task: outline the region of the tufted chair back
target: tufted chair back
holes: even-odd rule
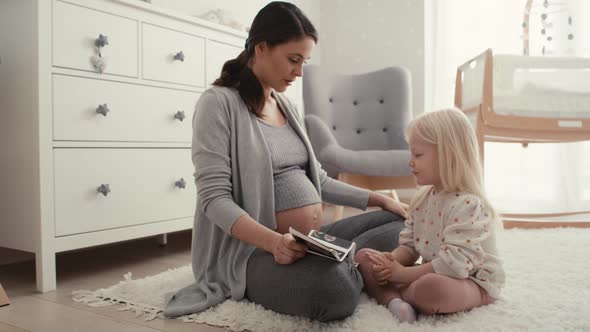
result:
[[[390,67],[377,71],[355,75],[340,75],[323,73],[318,66],[309,65],[304,68],[303,85],[303,95],[306,129],[317,159],[330,176],[346,183],[371,190],[390,190],[392,197],[397,198],[396,188],[416,188],[415,180],[408,166],[410,155],[404,132],[412,117],[412,103],[411,76],[407,69],[400,67]],[[339,220],[343,214],[343,209],[340,205],[334,212],[334,220]]]
[[[326,124],[341,147],[355,151],[368,150],[396,150],[407,149],[408,145],[404,138],[404,130],[411,119],[412,112],[411,93],[411,80],[409,71],[402,67],[389,67],[377,71],[355,75],[329,75],[321,71],[319,66],[309,65],[304,68],[303,85],[303,95],[306,115],[316,115]]]

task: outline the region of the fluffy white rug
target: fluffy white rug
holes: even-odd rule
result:
[[[237,331],[396,331],[504,331],[590,331],[590,259],[589,255],[590,229],[559,229],[525,230],[512,229],[503,231],[499,236],[500,251],[505,261],[507,282],[500,299],[496,303],[464,313],[434,316],[421,316],[415,324],[400,324],[386,309],[364,295],[354,314],[343,321],[324,323],[291,316],[278,314],[246,301],[237,302],[229,300],[204,312],[183,317],[184,321],[189,321],[227,327]],[[148,319],[161,318],[161,310],[168,294],[194,281],[189,265],[138,280],[132,279],[129,272],[119,284],[92,292],[88,291],[74,291],[74,300],[94,306],[117,305],[123,310],[132,310]]]

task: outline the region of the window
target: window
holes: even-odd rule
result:
[[[498,143],[486,142],[485,177],[487,190],[491,200],[501,212],[524,213],[545,213],[571,211],[590,211],[590,142],[549,144],[530,144],[526,149],[517,143]],[[495,54],[522,54],[523,44],[521,37],[524,11],[526,0],[447,0],[433,2],[433,9],[435,20],[433,27],[433,79],[430,88],[433,97],[431,109],[439,109],[453,105],[455,76],[457,67],[488,48],[492,48]],[[573,46],[577,56],[590,56],[590,23],[584,23],[586,17],[590,19],[590,3],[579,0],[563,1],[569,5],[574,22],[580,22],[573,28],[577,39]]]

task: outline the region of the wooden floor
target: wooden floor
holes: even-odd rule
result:
[[[201,332],[226,331],[225,329],[194,323],[184,323],[178,320],[168,320],[156,319],[149,322],[137,317],[131,312],[118,311],[111,307],[94,308],[71,301],[71,291],[81,289],[94,290],[112,285],[120,281],[125,273],[132,272],[135,279],[159,273],[168,269],[190,264],[190,245],[191,233],[186,231],[168,235],[168,246],[160,247],[155,238],[149,238],[65,253],[57,255],[57,290],[43,294],[36,292],[34,262],[30,261],[0,266],[0,282],[4,287],[12,303],[0,309],[0,332],[13,331],[67,332],[72,331],[89,332],[98,331],[105,332],[132,331],[184,331]]]

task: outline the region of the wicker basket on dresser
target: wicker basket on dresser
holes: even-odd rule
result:
[[[192,228],[196,195],[190,152],[192,111],[199,96],[219,74],[222,64],[242,50],[247,34],[134,0],[5,0],[0,3],[0,171],[2,182],[0,188],[0,246],[36,253],[37,289],[44,292],[56,289],[55,253]]]

